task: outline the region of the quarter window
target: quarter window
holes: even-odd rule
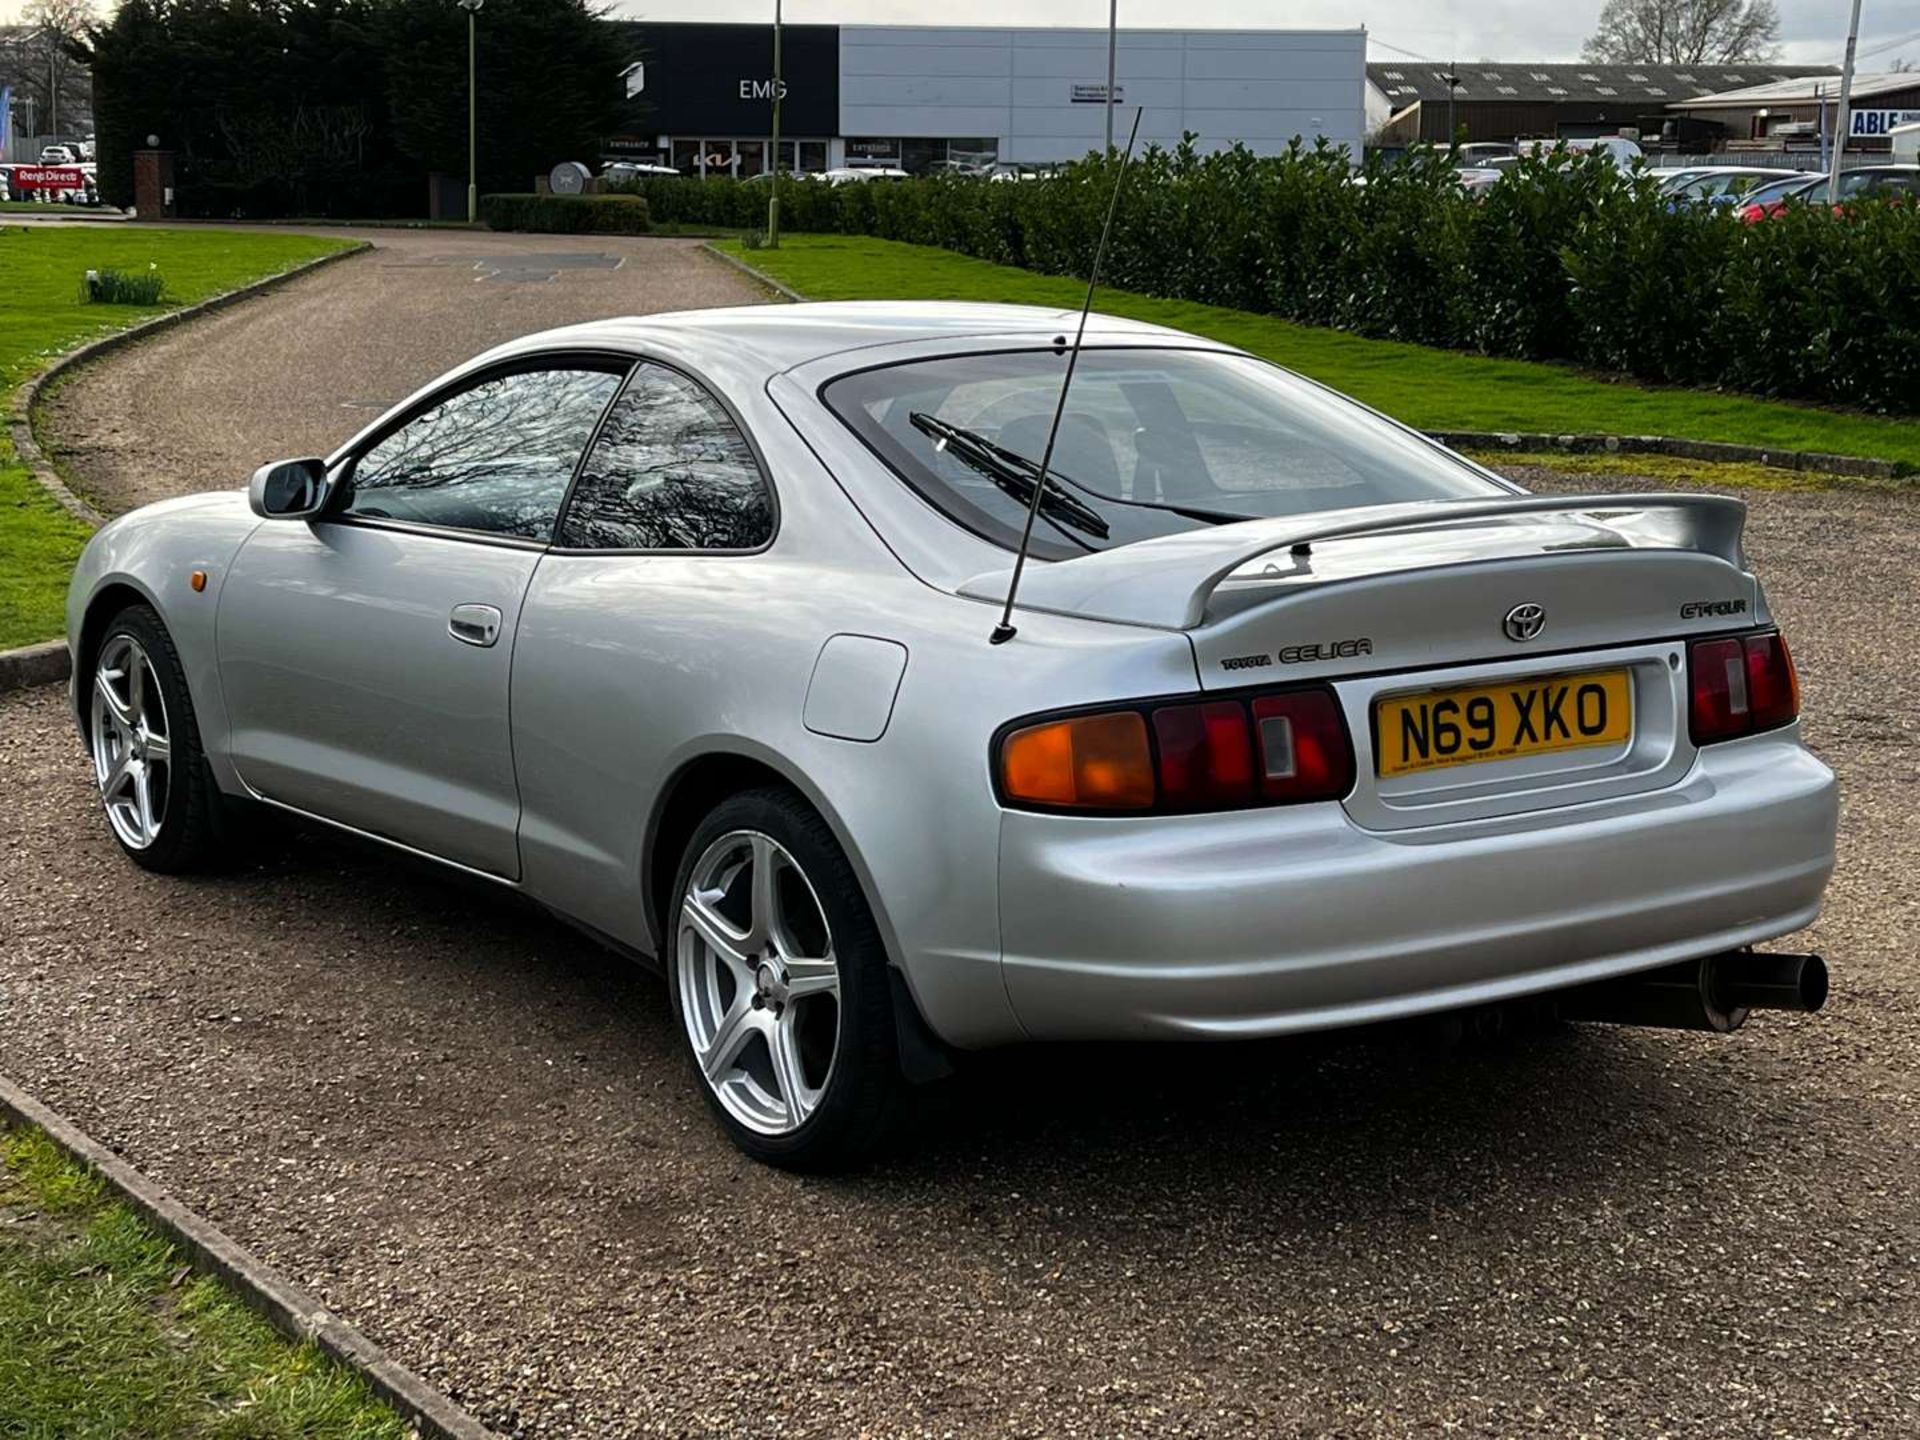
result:
[[[611,410],[575,487],[556,543],[571,548],[669,550],[753,550],[767,543],[774,531],[771,495],[748,443],[726,410],[700,385],[678,372],[646,363],[639,365]]]
[[[549,541],[570,479],[598,419],[621,384],[617,369],[578,367],[520,371],[487,379],[438,403],[389,434],[360,457],[352,472],[344,514],[376,519],[389,519],[540,541]]]

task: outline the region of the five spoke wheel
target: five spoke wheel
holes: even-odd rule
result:
[[[173,774],[171,731],[161,688],[148,652],[134,636],[122,633],[112,635],[102,647],[95,668],[92,688],[90,738],[95,771],[107,815],[120,841],[132,850],[147,850],[159,837]]]
[[[812,884],[790,852],[763,832],[735,829],[712,842],[694,864],[684,889],[678,923],[677,964],[683,1022],[702,1076],[730,1117],[759,1134],[788,1135],[804,1124],[819,1104],[831,1076],[839,1042],[841,983],[831,930]]]

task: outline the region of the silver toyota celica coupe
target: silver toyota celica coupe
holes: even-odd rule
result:
[[[1008,305],[854,304],[747,308],[601,322],[513,341],[436,380],[327,457],[263,465],[250,487],[150,505],[101,529],[84,552],[68,600],[75,708],[114,836],[138,865],[169,872],[211,864],[242,801],[294,812],[510,886],[625,951],[659,960],[702,1089],[726,1132],[754,1157],[798,1167],[849,1163],[872,1145],[905,1082],[943,1073],[957,1052],[1041,1039],[1259,1037],[1459,1010],[1487,1016],[1548,1003],[1566,1018],[1732,1030],[1752,1008],[1818,1009],[1827,985],[1819,957],[1751,950],[1812,920],[1834,861],[1835,777],[1802,746],[1795,669],[1741,548],[1742,505],[1694,493],[1538,498],[1396,423],[1257,358],[1185,333],[1094,315],[1044,470],[1076,315]],[[996,632],[1030,510],[1034,526],[1008,634]]]

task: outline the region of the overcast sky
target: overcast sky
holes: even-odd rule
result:
[[[1308,0],[1281,7],[1266,0],[1121,0],[1121,24],[1166,27],[1345,27],[1364,23],[1373,41],[1371,59],[1390,60],[1409,52],[1439,61],[1489,59],[1508,61],[1576,59],[1602,0],[1573,0],[1566,4],[1543,4],[1534,0]],[[1105,25],[1108,7],[1099,0],[981,0],[964,8],[932,0],[787,0],[784,15],[791,21],[1006,24]],[[1780,0],[1784,57],[1790,63],[1839,63],[1848,17],[1846,0]],[[1864,0],[1861,50],[1904,41],[1860,61],[1863,72],[1884,69],[1900,55],[1920,63],[1920,0]],[[761,20],[770,17],[773,0],[616,0],[616,12],[628,18]],[[0,19],[17,17],[25,0],[0,0]]]
[[[1120,0],[1120,23],[1155,27],[1342,28],[1364,23],[1372,40],[1370,59],[1391,61],[1408,51],[1435,60],[1576,60],[1603,0],[1574,0],[1565,4],[1543,4],[1538,0],[1318,0],[1297,0],[1283,7],[1266,0]],[[785,0],[784,16],[791,21],[1105,26],[1108,6],[1100,0],[978,0],[963,9],[929,0]],[[1848,24],[1847,0],[1778,0],[1782,18],[1783,58],[1789,63],[1839,63]],[[1861,51],[1905,37],[1905,43],[1860,61],[1861,71],[1881,70],[1902,53],[1920,63],[1920,0],[1864,0]],[[615,6],[622,17],[672,19],[763,19],[771,16],[771,0],[628,0]]]

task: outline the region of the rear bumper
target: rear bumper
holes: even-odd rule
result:
[[[1264,1036],[1380,1021],[1539,993],[1769,939],[1803,927],[1816,916],[1833,865],[1838,793],[1832,773],[1800,745],[1796,727],[1705,749],[1683,781],[1659,791],[1517,817],[1383,833],[1359,829],[1336,804],[1189,817],[1105,820],[1008,812],[1003,821],[999,879],[1006,984],[1019,1021],[1033,1039]]]

